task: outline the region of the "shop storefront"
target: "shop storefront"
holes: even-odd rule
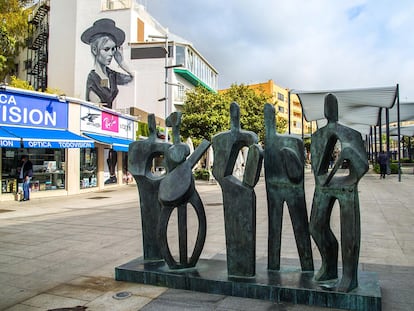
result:
[[[73,99],[60,98],[56,96],[10,88],[0,91],[0,149],[1,191],[0,200],[9,200],[13,198],[13,194],[19,190],[18,170],[21,163],[21,155],[28,155],[33,165],[33,175],[31,183],[31,191],[34,196],[76,194],[84,191],[99,190],[109,185],[122,185],[127,179],[128,173],[126,165],[127,159],[128,145],[134,140],[137,123],[133,117],[126,116],[107,109],[96,107],[89,103]]]
[[[98,148],[95,150],[85,150],[85,157],[80,156],[85,160],[81,164],[81,173],[84,177],[81,183],[82,188],[92,187],[96,185],[92,176],[97,174],[93,172],[93,167],[99,167],[99,163],[103,163],[103,172],[102,176],[104,185],[121,184],[130,181],[129,174],[126,166],[128,149],[129,144],[134,141],[137,123],[133,117],[128,118],[127,116],[118,114],[109,110],[96,109],[98,108],[84,104],[81,106],[80,129],[82,135],[93,140]],[[103,157],[103,161],[99,161],[99,157]],[[96,164],[91,165],[94,160]]]
[[[21,155],[27,155],[33,164],[32,189],[32,193],[50,190],[67,190],[67,149],[95,148],[93,140],[74,133],[68,129],[69,111],[69,103],[57,97],[35,92],[24,92],[13,89],[0,91],[0,118],[1,152],[1,194],[10,194],[19,191],[18,171],[21,164]]]

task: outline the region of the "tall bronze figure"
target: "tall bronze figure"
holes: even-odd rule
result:
[[[302,270],[309,271],[314,270],[307,211],[306,206],[304,187],[304,146],[302,140],[292,136],[276,134],[275,117],[275,110],[272,104],[266,104],[264,108],[265,132],[264,166],[265,172],[269,222],[268,255],[268,269],[273,270],[280,270],[281,238],[284,201],[288,207],[300,260]]]
[[[157,140],[155,114],[149,114],[148,119],[149,135],[148,139],[136,141],[129,145],[128,162],[128,169],[136,181],[138,187],[140,203],[143,241],[143,246],[144,260],[163,260],[157,238],[158,234],[157,228],[160,215],[161,207],[158,200],[159,185],[164,176],[155,176],[151,170],[154,158],[161,155],[165,155],[171,144]]]
[[[324,111],[328,124],[317,131],[312,136],[311,152],[312,160],[312,165],[315,181],[315,188],[310,221],[310,232],[317,245],[322,257],[322,265],[315,277],[315,281],[325,281],[338,278],[338,242],[330,227],[330,217],[335,201],[338,200],[340,206],[341,240],[343,275],[337,287],[338,291],[346,292],[350,291],[358,286],[358,267],[360,244],[360,216],[358,192],[358,182],[368,170],[368,161],[362,138],[359,132],[338,123],[338,103],[335,95],[329,94],[325,97]],[[341,144],[341,151],[333,168],[329,169],[330,157],[338,140]],[[345,160],[348,164],[349,174],[338,176],[338,170]]]
[[[240,125],[240,110],[238,104],[232,103],[230,108],[231,124],[231,130],[217,134],[213,137],[212,142],[214,153],[214,157],[213,174],[216,179],[222,188],[227,256],[227,261],[228,275],[234,277],[251,277],[255,275],[256,239],[256,196],[254,191],[254,187],[258,181],[262,163],[262,152],[261,147],[257,144],[258,138],[256,134],[252,132],[241,130]],[[242,147],[249,147],[248,157],[242,182],[232,174],[238,155]]]
[[[159,223],[159,232],[158,237],[162,254],[166,262],[171,269],[191,268],[195,266],[201,254],[205,242],[206,234],[206,218],[203,204],[199,195],[195,188],[194,180],[192,169],[211,144],[205,139],[187,159],[190,152],[188,145],[181,142],[179,129],[181,121],[181,112],[174,112],[166,120],[168,126],[172,127],[173,135],[173,144],[166,153],[166,160],[169,171],[165,178],[161,181],[159,191],[158,198],[162,206]],[[167,229],[169,220],[172,213],[175,208],[177,208],[178,222],[179,254],[179,263],[174,259],[168,246]],[[188,259],[187,234],[187,203],[192,205],[198,218],[198,231],[194,249],[190,257]]]

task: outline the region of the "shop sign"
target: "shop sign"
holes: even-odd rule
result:
[[[49,128],[67,128],[68,122],[68,106],[67,102],[62,102],[55,99],[44,97],[38,97],[30,95],[15,93],[0,91],[0,123],[11,125],[19,125]]]
[[[55,148],[59,149],[66,148],[93,148],[94,146],[93,142],[84,142],[64,141],[66,140],[59,141],[55,141],[35,140],[24,140],[24,147],[27,148]]]
[[[82,106],[81,109],[81,131],[111,136],[116,136],[121,138],[130,139],[135,139],[134,130],[134,121],[115,114],[109,112],[96,109],[90,107]]]
[[[0,148],[13,147],[20,147],[20,141],[17,141],[9,139],[3,138],[5,139],[0,139]]]
[[[111,114],[106,112],[102,112],[102,130],[111,132],[116,133],[120,132],[119,131],[119,120],[118,122],[119,117],[116,115]]]

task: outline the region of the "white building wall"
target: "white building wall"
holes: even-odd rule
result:
[[[76,65],[75,61],[76,57],[77,42],[75,41],[77,20],[76,15],[77,1],[64,1],[65,5],[61,5],[63,1],[55,0],[50,0],[49,33],[49,47],[48,70],[48,87],[61,90],[65,94],[71,96],[75,96],[74,91],[74,76]]]
[[[102,0],[72,0],[68,1],[50,0],[50,29],[49,46],[48,83],[49,87],[59,89],[68,96],[76,98],[85,99],[87,77],[94,64],[94,60],[90,50],[90,46],[81,41],[81,35],[87,28],[91,27],[96,20],[103,18],[109,18],[115,21],[117,27],[125,31],[126,39],[122,46],[123,56],[130,70],[134,75],[134,81],[124,86],[118,86],[119,92],[112,108],[127,114],[130,107],[136,107],[149,113],[154,113],[157,117],[165,118],[165,102],[158,100],[165,97],[165,58],[131,60],[131,44],[137,42],[138,32],[138,18],[145,23],[144,36],[149,41],[155,40],[162,42],[162,39],[151,39],[147,37],[153,35],[164,36],[168,30],[155,21],[142,5],[137,5],[133,8],[113,10],[102,10]],[[174,100],[176,97],[177,87],[169,85],[169,113],[175,110]],[[177,79],[172,69],[169,69],[169,82],[176,83]],[[113,59],[111,66],[114,70],[122,71]],[[187,88],[194,88],[190,84],[183,81]],[[169,66],[174,60],[169,59]]]

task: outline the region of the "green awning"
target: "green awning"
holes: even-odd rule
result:
[[[192,73],[186,69],[178,68],[174,68],[174,72],[182,77],[193,85],[195,86],[199,86],[200,85],[204,87],[211,92],[216,93],[216,91],[210,87],[198,78]]]

